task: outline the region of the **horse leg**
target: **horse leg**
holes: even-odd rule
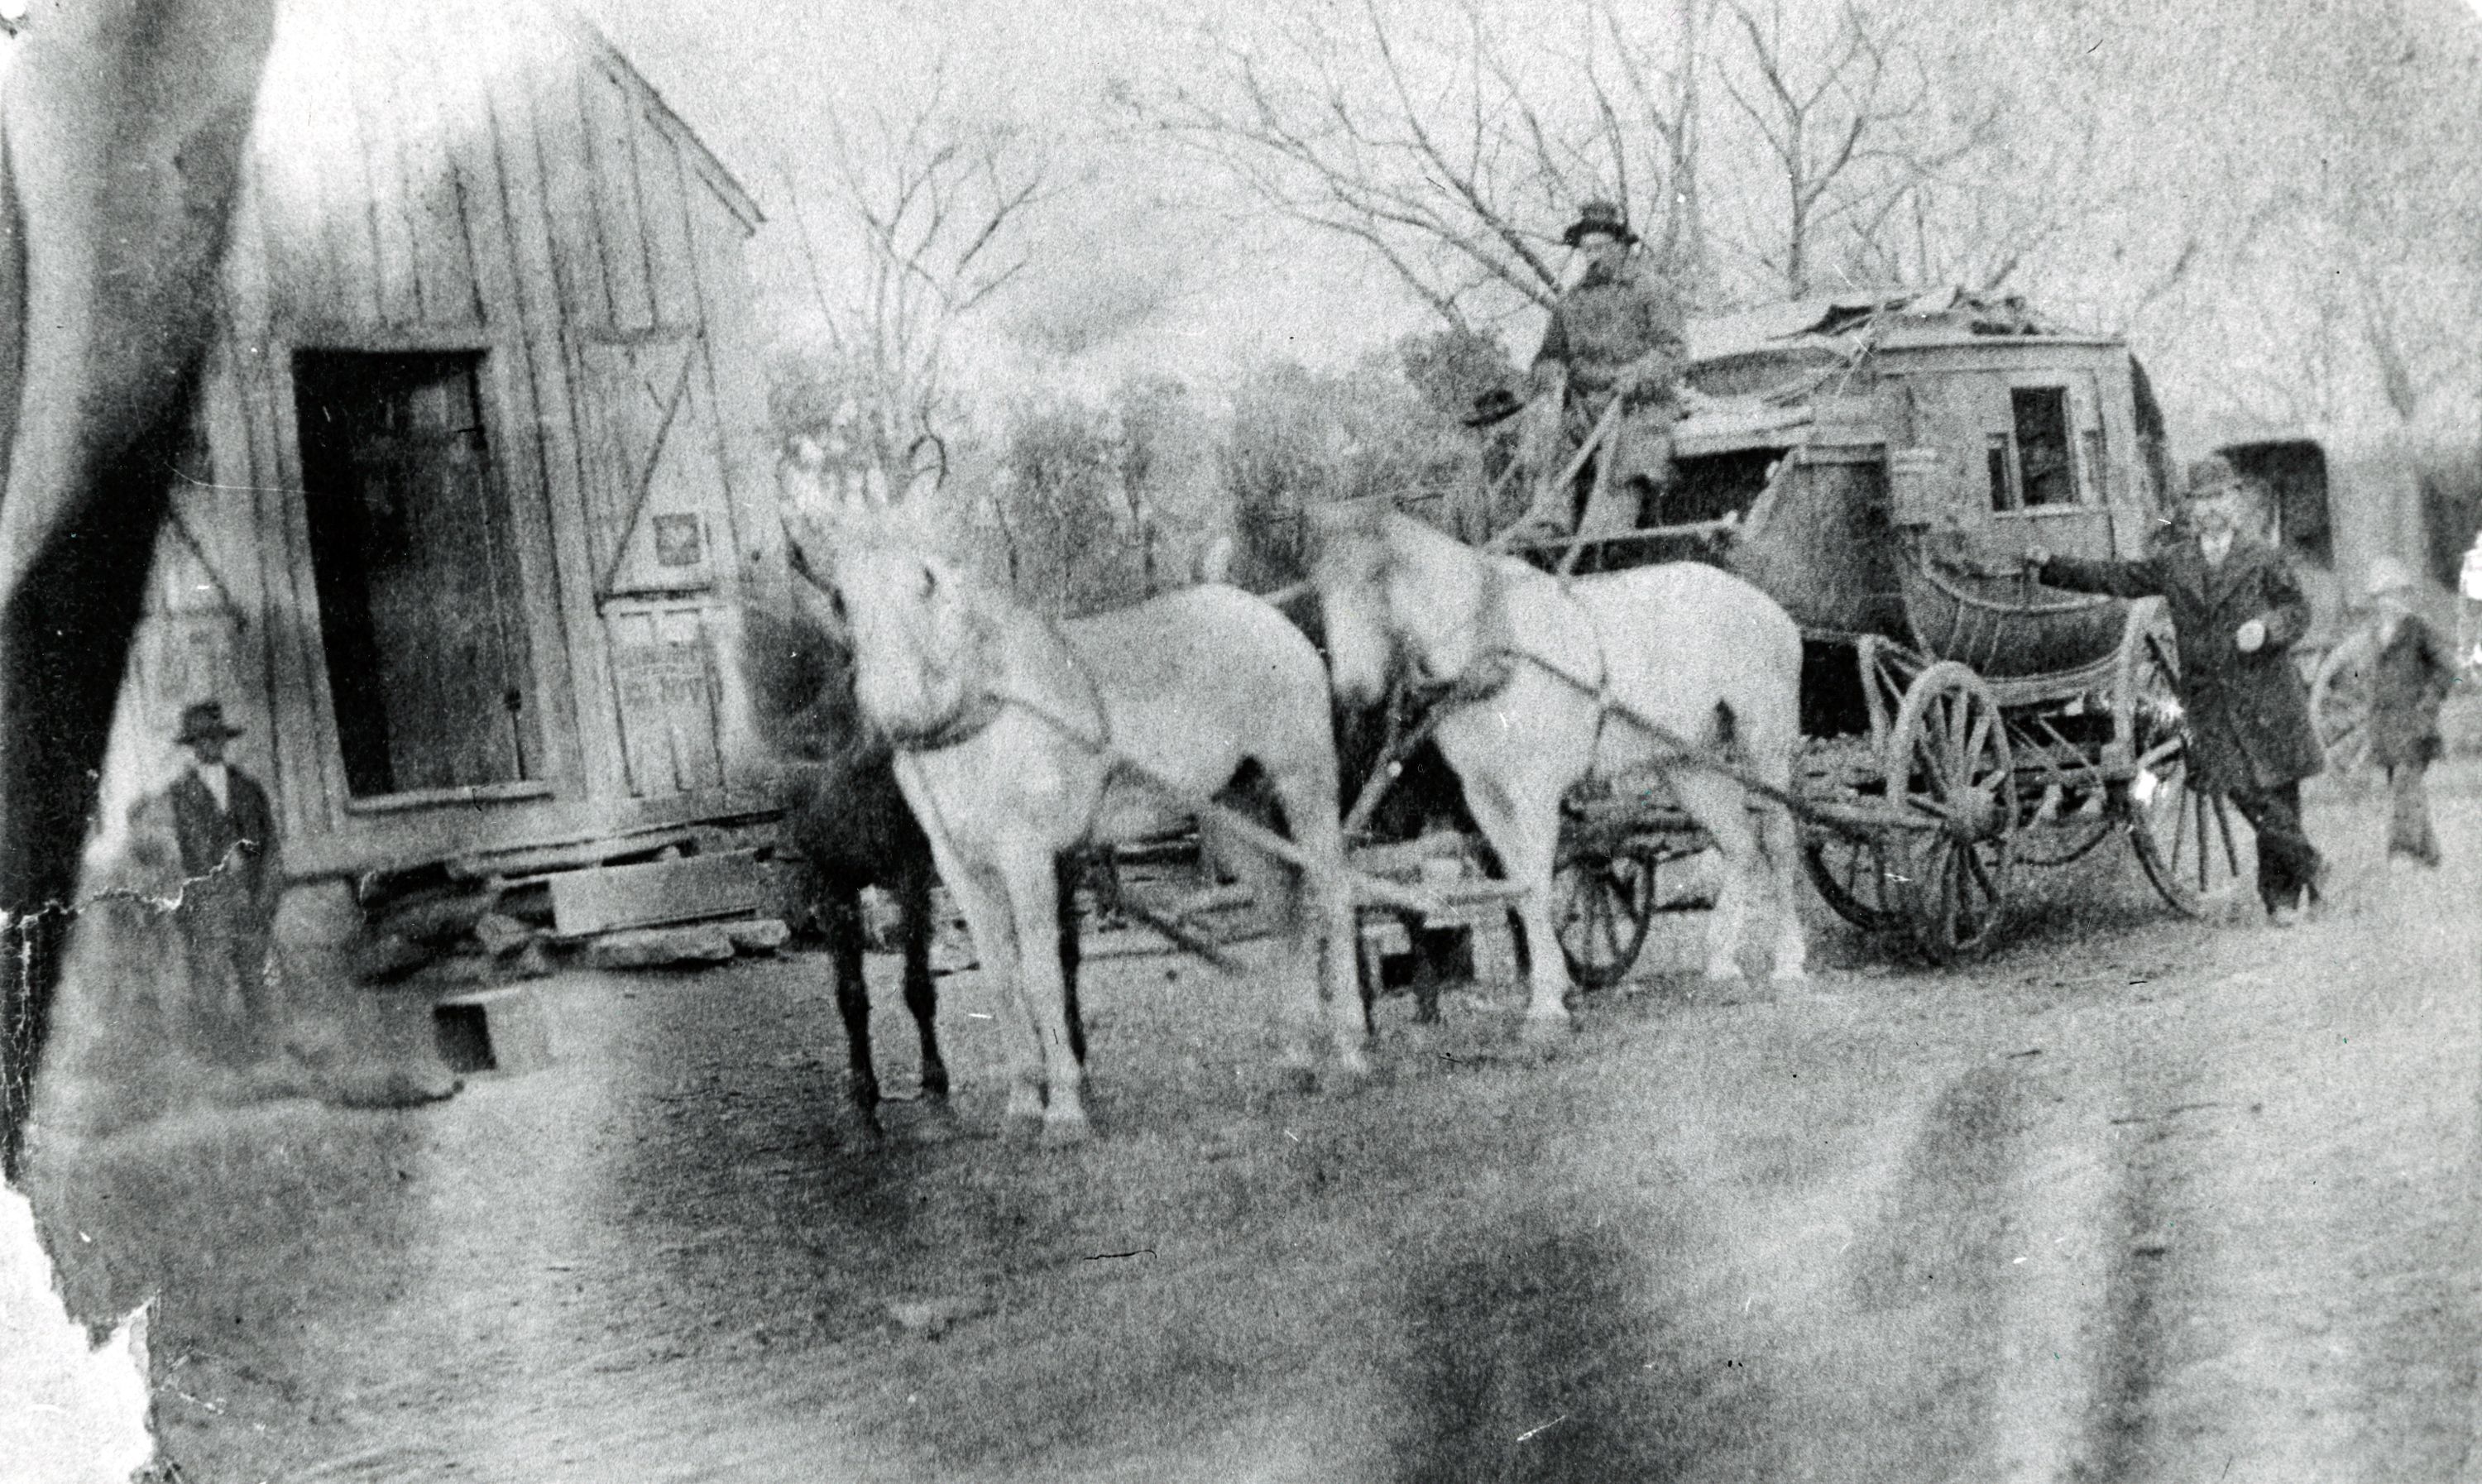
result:
[[[1777,926],[1772,977],[1781,983],[1807,979],[1807,940],[1797,906],[1803,871],[1799,862],[1800,827],[1788,808],[1771,802],[1760,813],[1760,843],[1775,885]]]
[[[1716,899],[1708,923],[1705,977],[1714,983],[1742,978],[1737,953],[1746,935],[1749,896],[1758,879],[1758,838],[1753,829],[1743,788],[1729,780],[1686,769],[1675,769],[1666,779],[1681,807],[1705,830],[1716,849],[1719,864]]]
[[[997,874],[1017,933],[1016,981],[1022,1009],[1035,1034],[1035,1073],[1043,1077],[1042,1135],[1047,1144],[1082,1141],[1091,1130],[1082,1102],[1082,1067],[1072,1048],[1059,944],[1057,857],[1020,849],[1003,862]],[[1011,1113],[1015,1118],[1020,1105],[1017,1090],[1012,1089]]]
[[[927,850],[902,863],[897,884],[905,925],[903,992],[906,1005],[916,1025],[920,1055],[919,1092],[927,1101],[945,1102],[951,1087],[936,1033],[937,993],[931,967],[931,948],[935,931],[931,890],[934,875]]]
[[[1529,998],[1524,1032],[1528,1041],[1550,1042],[1571,1027],[1567,1002],[1571,986],[1550,919],[1550,891],[1559,825],[1558,796],[1533,797],[1538,790],[1517,789],[1481,768],[1469,774],[1460,770],[1465,778],[1467,809],[1500,860],[1504,879],[1521,888],[1515,909],[1522,931],[1528,965]]]
[[[1369,1074],[1370,1017],[1359,977],[1357,930],[1333,777],[1320,778],[1315,769],[1271,777],[1291,840],[1315,870],[1286,872],[1290,962],[1288,969],[1304,987],[1299,1002],[1307,1016],[1304,1030],[1314,1028],[1323,1002],[1338,1073],[1355,1079]]]
[[[1043,1064],[1041,1029],[1026,1001],[1022,978],[1023,962],[1010,894],[999,871],[987,867],[966,867],[934,843],[939,873],[966,919],[983,973],[993,994],[996,1013],[1018,1031],[1010,1037],[1010,1088],[1003,1124],[1009,1138],[1022,1137],[1040,1128],[1043,1115]]]
[[[875,1073],[870,1038],[868,994],[864,977],[862,932],[858,888],[848,880],[823,886],[823,913],[837,1011],[844,1029],[848,1058],[847,1097],[862,1127],[874,1134],[880,1132],[876,1113],[883,1097]]]
[[[1082,962],[1081,923],[1076,906],[1076,893],[1082,872],[1080,858],[1073,853],[1063,853],[1055,861],[1056,918],[1059,936],[1059,953],[1069,1049],[1081,1068],[1087,1063],[1087,1047],[1079,997],[1079,973]]]

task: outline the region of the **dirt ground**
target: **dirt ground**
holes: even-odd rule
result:
[[[1413,1027],[1406,1000],[1382,1005],[1381,1078],[1356,1094],[1304,1097],[1281,1088],[1254,987],[1160,954],[1111,957],[1090,967],[1097,1142],[1062,1153],[1001,1144],[994,1011],[971,973],[944,980],[943,1021],[961,1089],[953,1118],[896,1104],[885,1148],[866,1149],[840,1117],[841,1047],[819,960],[798,957],[684,975],[567,975],[536,985],[556,1059],[414,1112],[348,1112],[299,1100],[162,1119],[102,1137],[45,1135],[35,1186],[77,1312],[99,1318],[155,1294],[155,1370],[166,1452],[185,1480],[2451,1480],[2466,1467],[2482,1338],[2473,1181],[2482,1052],[2482,801],[2469,776],[2440,803],[2448,869],[2411,881],[2373,868],[2377,802],[2322,801],[2310,818],[2348,883],[2333,917],[2291,932],[2171,920],[2118,847],[2034,886],[2002,949],[1970,970],[1931,972],[1822,921],[1813,981],[1720,994],[1664,966],[1695,962],[1686,943],[1658,942],[1640,980],[1588,999],[1574,1042],[1547,1064],[1518,1052],[1512,991],[1450,998],[1441,1027]],[[890,1088],[911,1087],[911,1040],[890,992],[879,1019]],[[901,1303],[944,1305],[937,1338],[889,1322]]]

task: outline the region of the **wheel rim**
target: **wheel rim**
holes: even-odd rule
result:
[[[1937,828],[1907,831],[1906,907],[1916,943],[1936,962],[1946,963],[1986,945],[2004,917],[2018,814],[2018,796],[2006,727],[1987,687],[1965,666],[1945,662],[1925,671],[1909,689],[1888,747],[1888,798],[1914,817]]]
[[[1655,863],[1642,856],[1624,854],[1616,856],[1581,855],[1570,858],[1556,870],[1554,886],[1562,905],[1554,931],[1572,980],[1582,988],[1598,989],[1619,982],[1634,963],[1649,933],[1655,896]]]
[[[1903,861],[1886,839],[1876,836],[1859,837],[1822,831],[1805,843],[1804,859],[1812,882],[1822,899],[1841,917],[1866,931],[1879,932],[1897,925],[1903,918]]]
[[[2120,789],[2121,809],[2128,824],[2132,848],[2149,879],[2168,906],[2187,916],[2201,916],[2235,888],[2243,873],[2246,828],[2224,796],[2192,788],[2185,764],[2189,741],[2186,714],[2178,698],[2176,664],[2167,635],[2148,635],[2132,696],[2129,720],[2136,773]]]
[[[2310,704],[2313,725],[2322,749],[2327,773],[2349,789],[2358,789],[2370,782],[2368,722],[2371,701],[2372,666],[2366,637],[2357,634],[2334,649],[2321,664],[2311,688]]]

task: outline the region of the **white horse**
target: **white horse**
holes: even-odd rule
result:
[[[1338,1071],[1351,1077],[1366,1073],[1367,1019],[1355,974],[1352,906],[1344,873],[1328,678],[1314,648],[1276,608],[1232,587],[1197,586],[1094,619],[1053,623],[972,583],[948,563],[899,538],[886,520],[855,519],[850,510],[824,532],[794,536],[797,572],[825,583],[851,630],[859,707],[895,743],[898,784],[930,839],[940,874],[965,914],[985,971],[996,975],[1021,1020],[1007,1111],[1011,1131],[1039,1128],[1046,1141],[1072,1141],[1087,1133],[1080,1063],[1071,1050],[1056,948],[1054,858],[1074,846],[1149,836],[1198,813],[1191,805],[1227,789],[1253,763],[1310,870],[1298,872],[1262,850],[1228,851],[1260,904],[1274,907],[1284,928],[1281,970],[1289,987],[1285,1060],[1306,1072],[1314,1065],[1316,1028],[1328,1020]]]
[[[1398,662],[1421,684],[1449,687],[1436,738],[1509,880],[1528,888],[1518,903],[1530,961],[1529,1036],[1567,1029],[1569,979],[1551,929],[1549,899],[1565,793],[1586,776],[1657,766],[1679,804],[1709,834],[1723,861],[1717,906],[1709,924],[1706,975],[1735,979],[1753,889],[1763,889],[1772,866],[1778,917],[1773,971],[1780,980],[1803,976],[1807,945],[1796,914],[1797,837],[1789,810],[1717,771],[1691,764],[1663,766],[1680,745],[1729,754],[1760,782],[1788,791],[1798,746],[1802,635],[1782,608],[1746,581],[1703,563],[1664,564],[1564,582],[1512,558],[1482,553],[1391,509],[1334,508],[1321,519],[1318,583],[1334,684],[1347,701],[1365,702],[1382,693]],[[1634,710],[1672,735],[1660,739],[1618,709]]]

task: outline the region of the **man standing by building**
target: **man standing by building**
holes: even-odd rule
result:
[[[1637,237],[1618,205],[1590,200],[1562,239],[1588,258],[1585,274],[1556,304],[1529,377],[1531,402],[1519,460],[1537,488],[1527,520],[1549,531],[1604,537],[1636,528],[1644,499],[1670,483],[1672,426],[1677,421],[1686,347],[1683,310],[1670,287],[1636,259]],[[1610,438],[1568,490],[1552,489],[1551,483],[1617,399],[1622,407]]]
[[[257,782],[225,760],[226,745],[241,730],[226,724],[220,702],[208,701],[186,706],[174,743],[191,751],[192,762],[162,793],[176,835],[184,882],[178,916],[188,947],[193,985],[193,1016],[210,1028],[221,1046],[246,1062],[274,1047],[277,1031],[266,969],[276,906],[281,884],[277,835],[267,794]]]
[[[2290,926],[2303,907],[2320,903],[2328,868],[2301,825],[2300,782],[2322,770],[2323,755],[2310,718],[2306,686],[2287,651],[2309,627],[2310,609],[2284,555],[2253,534],[2256,497],[2226,460],[2211,456],[2190,466],[2186,525],[2160,535],[2145,556],[2129,561],[2070,559],[2032,547],[2023,558],[2043,582],[2056,587],[2126,597],[2163,596],[2175,627],[2179,664],[2179,690],[2189,728],[2185,763],[2191,787],[2227,796],[2257,832],[2258,891],[2275,925]]]

